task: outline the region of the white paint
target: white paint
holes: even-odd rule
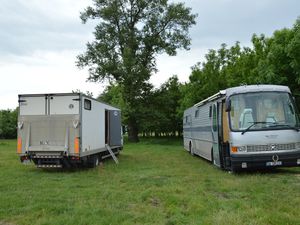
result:
[[[39,97],[20,97],[20,115],[45,115],[46,108],[45,101],[45,97],[43,96]]]

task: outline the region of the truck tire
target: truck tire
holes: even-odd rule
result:
[[[99,156],[97,155],[92,155],[88,160],[88,167],[90,168],[94,168],[98,166],[100,161]]]

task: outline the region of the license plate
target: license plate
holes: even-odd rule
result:
[[[277,161],[273,162],[266,162],[266,166],[275,166],[282,165],[282,161]]]

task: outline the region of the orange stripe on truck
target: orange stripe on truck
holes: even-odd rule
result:
[[[79,154],[80,145],[79,144],[79,137],[75,137],[74,142],[74,152],[75,154]]]
[[[17,143],[17,153],[20,154],[22,153],[22,140],[19,136]]]

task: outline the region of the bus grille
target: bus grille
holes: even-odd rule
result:
[[[278,144],[260,145],[248,145],[247,148],[247,152],[254,152],[269,151],[273,151],[290,150],[296,150],[297,147],[296,143],[288,143],[286,144]]]

